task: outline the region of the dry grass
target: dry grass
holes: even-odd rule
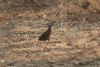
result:
[[[95,63],[96,60],[99,60],[100,56],[100,49],[99,51],[100,45],[100,16],[98,12],[99,10],[99,0],[93,1],[94,0],[89,0],[87,1],[91,3],[90,4],[87,10],[83,9],[82,6],[82,2],[85,0],[64,0],[56,1],[59,3],[56,3],[51,0],[50,1],[46,0],[47,4],[46,2],[45,4],[50,6],[46,7],[48,6],[43,6],[44,3],[43,2],[39,2],[42,3],[38,5],[38,4],[34,6],[34,10],[32,7],[26,9],[23,5],[19,5],[23,3],[23,2],[16,4],[21,6],[20,8],[18,7],[11,9],[2,9],[7,12],[4,12],[0,11],[1,12],[1,16],[0,30],[1,34],[0,32],[0,60],[1,58],[0,65],[3,67],[11,66],[14,67],[29,67],[27,66],[34,67],[32,66],[44,67],[48,66],[55,67],[62,66],[75,67],[76,64],[77,66],[84,65],[84,67],[88,66],[88,67],[92,66],[91,63],[92,62],[97,65],[96,66],[100,63]],[[45,43],[38,41],[38,38],[47,28],[46,24],[50,22],[53,21],[54,23],[52,30],[51,40],[52,44],[50,44],[47,40],[46,43]],[[17,2],[12,2],[12,0],[7,5],[15,4]],[[53,2],[54,5],[51,4],[53,3],[48,3],[49,2]],[[48,47],[44,48],[46,44],[47,46]],[[20,10],[21,8],[21,11],[17,11],[15,10]],[[87,65],[88,63],[89,65],[89,66]],[[30,4],[25,4],[28,5]]]

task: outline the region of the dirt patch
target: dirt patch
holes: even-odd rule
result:
[[[1,14],[0,21],[0,66],[5,67],[34,67],[48,67],[46,66],[53,67],[81,67],[99,66],[100,64],[100,39],[100,15],[98,11],[99,11],[99,5],[96,5],[95,9],[94,7],[94,2],[98,4],[100,3],[99,1],[96,1],[88,0],[89,3],[91,3],[87,8],[87,9],[82,8],[82,2],[84,2],[79,0],[73,1],[75,0],[65,1],[61,1],[57,3],[51,0],[49,1],[42,1],[42,2],[38,0],[38,2],[34,0],[34,1],[29,0],[32,1],[27,3],[27,4],[24,2],[18,2],[17,5],[13,5],[17,2],[9,2],[9,3],[4,1],[0,4],[4,6],[0,11]],[[51,40],[52,44],[47,41],[44,43],[40,41],[38,41],[39,36],[45,31],[47,30],[47,23],[51,23],[52,21],[54,25],[52,28],[52,32],[50,40]],[[46,49],[45,47],[46,45]]]

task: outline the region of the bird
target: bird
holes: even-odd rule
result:
[[[49,40],[50,43],[50,41],[51,29],[52,25],[50,23],[46,24],[48,25],[48,30],[43,33],[39,38],[38,40],[40,41],[44,41],[45,44],[45,40]]]

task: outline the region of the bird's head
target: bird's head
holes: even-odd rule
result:
[[[52,27],[52,24],[50,23],[46,24],[49,26],[47,27]]]

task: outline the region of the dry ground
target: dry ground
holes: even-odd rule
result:
[[[59,1],[57,0],[56,2],[51,0],[43,0],[42,2],[38,0],[30,0],[31,2],[24,2],[10,0],[9,2],[6,2],[6,0],[1,3],[0,6],[0,38],[0,67],[91,67],[99,67],[100,65],[100,18],[100,1],[98,0],[94,1],[92,0],[88,0],[90,3],[88,9],[83,9],[81,3],[85,0],[73,0]],[[40,41],[38,41],[38,37],[45,31],[47,30],[47,23],[51,23],[52,21],[54,24],[54,26],[52,28],[51,40],[52,44],[47,41],[44,43]],[[23,1],[25,0],[21,0]],[[46,49],[45,47],[46,45]]]

